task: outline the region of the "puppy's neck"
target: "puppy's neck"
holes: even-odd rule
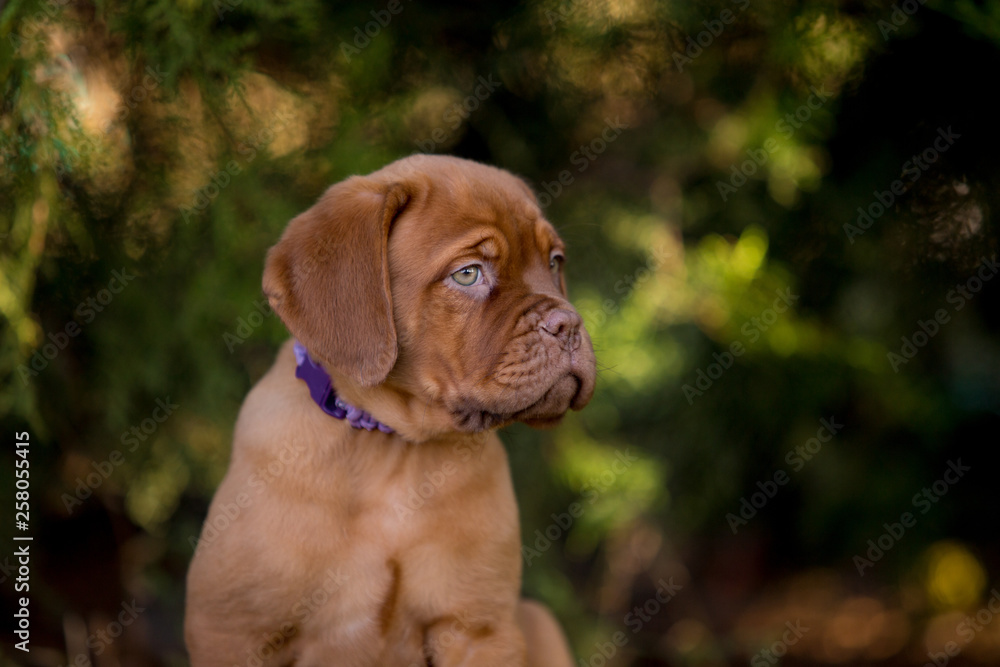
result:
[[[377,420],[369,413],[349,403],[339,396],[332,384],[331,378],[323,366],[312,358],[304,346],[296,340],[293,347],[296,363],[296,377],[305,382],[309,390],[311,398],[323,412],[337,419],[346,420],[353,428],[371,431],[376,429],[385,433],[393,433],[393,428]]]
[[[456,432],[451,416],[443,407],[437,406],[389,380],[375,387],[364,387],[352,379],[331,369],[330,365],[312,357],[300,344],[294,343],[296,377],[308,387],[311,399],[317,408],[334,418],[347,420],[353,427],[381,431],[387,434],[394,433],[411,443],[422,443],[448,435],[481,439],[482,434]]]

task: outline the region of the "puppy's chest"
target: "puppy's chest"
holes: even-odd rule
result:
[[[457,511],[471,503],[492,502],[497,489],[496,481],[510,476],[498,441],[499,452],[478,450],[461,443],[446,447],[434,447],[422,445],[403,445],[377,456],[368,455],[361,462],[342,465],[340,473],[348,477],[348,508],[351,519],[365,523],[374,522],[388,535],[398,535],[402,540],[414,532],[422,532],[445,516],[452,520]]]
[[[411,446],[397,450],[310,468],[312,479],[308,486],[322,492],[311,495],[299,516],[306,543],[328,558],[342,563],[351,562],[359,569],[384,571],[391,560],[405,561],[414,549],[434,550],[446,563],[449,551],[459,550],[470,538],[466,533],[480,533],[481,517],[498,511],[516,516],[516,507],[506,485],[497,481],[510,478],[504,460],[490,462],[486,465],[461,448],[444,450],[431,455]]]
[[[505,467],[483,476],[459,454],[428,462],[416,456],[363,468],[342,466],[335,475],[340,493],[330,499],[332,524],[325,532],[326,567],[338,573],[337,592],[319,607],[304,632],[328,647],[363,645],[376,655],[394,645],[420,659],[421,633],[429,621],[454,611],[451,595],[469,595],[449,584],[458,572],[469,568],[469,549],[492,561],[497,553],[510,550],[496,538],[503,533],[481,530],[486,508],[516,515],[513,498],[501,492],[506,487],[488,482],[494,474],[507,475]]]
[[[516,507],[509,483],[509,472],[501,444],[497,441],[496,446],[477,451],[464,445],[441,447],[428,451],[421,445],[409,445],[364,466],[346,467],[343,471],[351,477],[344,517],[349,524],[347,534],[358,540],[353,543],[362,548],[368,543],[379,546],[389,554],[404,554],[415,548],[426,548],[440,551],[461,550],[469,539],[489,542],[491,538],[482,535],[481,527],[485,516],[516,516]],[[466,533],[477,533],[475,539]]]

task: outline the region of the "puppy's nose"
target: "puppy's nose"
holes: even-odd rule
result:
[[[574,311],[555,307],[546,314],[539,326],[542,330],[556,338],[564,349],[572,350],[579,346],[580,342],[579,330],[582,323],[580,316]]]

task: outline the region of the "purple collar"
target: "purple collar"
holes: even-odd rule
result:
[[[346,419],[353,428],[371,431],[377,428],[380,432],[389,433],[395,432],[392,428],[374,419],[371,414],[347,403],[342,399],[338,397],[332,386],[329,374],[317,363],[310,356],[304,346],[295,340],[294,349],[297,364],[296,377],[306,381],[312,400],[326,413],[338,419]]]

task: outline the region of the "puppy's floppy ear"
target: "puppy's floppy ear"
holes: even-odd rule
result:
[[[409,200],[408,188],[398,183],[382,183],[369,178],[355,176],[329,188],[314,206],[291,221],[280,240],[267,254],[262,288],[271,306],[292,333],[316,359],[366,386],[374,386],[384,381],[397,359],[397,345],[389,281],[387,243],[391,224]]]

